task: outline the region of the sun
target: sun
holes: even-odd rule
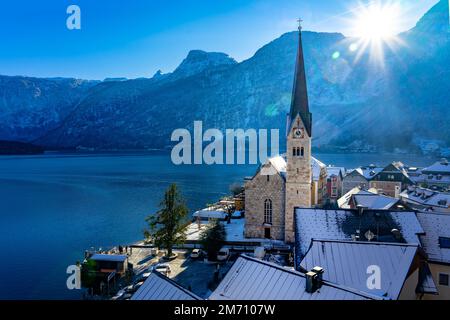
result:
[[[344,41],[348,43],[348,51],[354,56],[354,65],[364,57],[368,57],[369,61],[378,66],[384,68],[386,59],[396,53],[398,48],[407,45],[398,34],[402,28],[404,16],[404,8],[402,9],[400,5],[401,1],[387,0],[373,0],[369,4],[360,2],[358,6],[348,11],[352,15],[344,19],[348,26],[348,38]],[[335,60],[340,57],[332,56]]]
[[[353,32],[356,37],[362,40],[369,41],[374,41],[378,42],[383,41],[387,41],[396,36],[396,32],[398,32],[398,25],[401,18],[399,4],[388,3],[383,5],[379,2],[365,6],[361,5],[358,9],[354,11],[354,17]]]

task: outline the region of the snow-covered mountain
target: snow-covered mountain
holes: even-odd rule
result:
[[[18,77],[0,76],[0,140],[8,140],[31,141],[41,136],[60,125],[67,116],[98,82],[73,79],[65,79],[59,78],[43,79],[27,77]]]
[[[109,81],[96,84],[86,83],[83,90],[65,88],[54,96],[50,91],[39,106],[45,116],[35,120],[36,90],[25,90],[25,86],[6,89],[0,79],[0,98],[7,92],[10,98],[0,103],[11,115],[0,119],[0,138],[5,138],[5,127],[12,132],[28,131],[26,135],[15,135],[29,141],[38,135],[37,143],[57,148],[79,147],[107,149],[161,148],[170,144],[170,134],[176,128],[191,128],[194,120],[203,120],[205,128],[278,128],[284,133],[285,115],[289,109],[298,36],[295,31],[284,35],[261,48],[251,59],[238,63],[224,53],[209,53],[197,50],[190,52],[187,57],[173,73],[165,74],[158,72],[153,78],[122,81]],[[408,151],[429,150],[430,143],[443,149],[450,144],[450,118],[448,110],[450,98],[450,50],[448,12],[448,1],[442,0],[418,22],[416,27],[400,35],[398,43],[391,49],[386,47],[383,64],[375,63],[370,53],[364,53],[359,60],[349,46],[357,40],[335,33],[304,32],[303,36],[310,102],[313,115],[314,147],[324,150],[352,150],[373,151],[377,150]],[[332,58],[334,52],[340,52],[339,59]],[[50,126],[45,125],[48,119],[53,119]],[[78,92],[63,94],[64,90]]]

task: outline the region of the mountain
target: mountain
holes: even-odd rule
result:
[[[285,34],[258,50],[251,59],[238,63],[224,53],[210,53],[198,50],[192,51],[174,72],[165,74],[158,72],[151,78],[97,83],[83,91],[61,109],[71,110],[60,117],[46,130],[38,130],[42,135],[33,142],[56,148],[130,149],[149,148],[163,148],[171,144],[170,135],[175,128],[192,128],[194,120],[202,120],[204,129],[249,128],[279,128],[283,136],[286,114],[289,110],[298,35],[295,31]],[[336,33],[303,32],[303,40],[310,102],[313,115],[313,143],[315,148],[326,151],[350,151],[443,152],[450,146],[450,117],[448,111],[450,96],[450,49],[448,15],[448,1],[441,0],[410,30],[399,35],[397,41],[384,47],[384,58],[376,57],[368,50],[360,53],[349,50],[350,45],[358,41]],[[32,110],[27,103],[34,100],[32,92],[21,92],[17,89],[16,105],[3,102],[12,111],[19,105]],[[16,113],[9,121],[1,120],[0,127],[21,121],[21,115]],[[55,109],[57,105],[49,92],[47,109]],[[37,119],[35,126],[41,124]]]
[[[77,104],[87,95],[89,90],[99,82],[74,79],[55,78],[43,79],[17,76],[13,77],[7,76],[0,76],[0,139],[28,141],[34,140],[51,130],[57,127],[74,109]]]

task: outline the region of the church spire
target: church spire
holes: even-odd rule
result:
[[[306,79],[303,51],[302,44],[302,28],[301,24],[302,20],[300,19],[298,20],[299,24],[299,38],[298,47],[293,89],[292,96],[290,114],[290,120],[292,126],[292,122],[297,116],[299,114],[304,124],[309,137],[311,137],[312,125],[312,116],[309,110]]]

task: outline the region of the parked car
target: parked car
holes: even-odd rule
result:
[[[126,289],[124,289],[126,293],[134,293],[141,287],[144,282],[145,281],[141,281],[136,283],[135,283],[126,287],[124,288]]]
[[[217,260],[220,261],[225,261],[229,258],[230,252],[229,248],[226,248],[224,247],[220,249],[217,254]]]
[[[160,263],[162,264],[157,264],[157,265],[153,267],[153,271],[156,271],[165,275],[166,276],[168,276],[171,272],[171,268],[169,264],[167,263]]]
[[[146,272],[142,274],[141,278],[142,280],[146,280],[151,274],[151,272]]]
[[[201,258],[203,255],[203,253],[201,249],[195,249],[191,252],[190,257],[194,259]]]
[[[125,292],[126,294],[125,289],[122,289],[118,291],[115,296],[113,296],[111,300],[123,300],[124,298]]]

